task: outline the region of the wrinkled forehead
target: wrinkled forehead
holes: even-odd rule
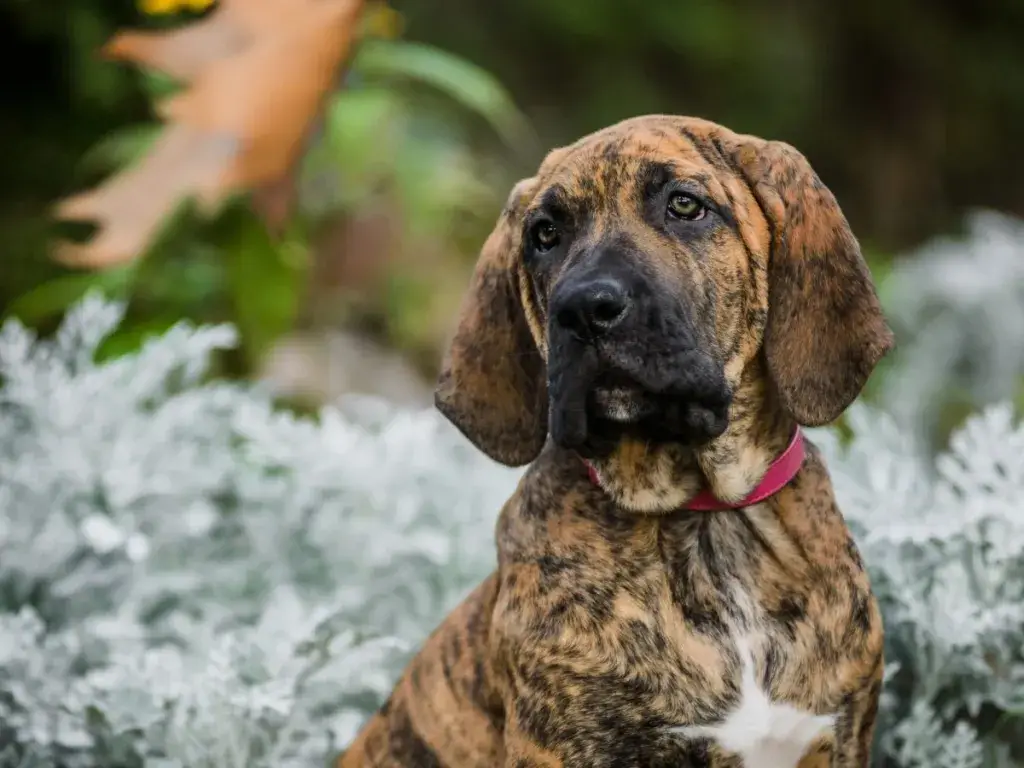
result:
[[[650,124],[622,124],[591,135],[552,153],[541,166],[538,176],[539,184],[529,209],[561,212],[570,217],[592,216],[603,211],[624,213],[642,203],[669,183],[679,183],[696,193],[721,201],[727,194],[726,185],[733,174],[713,142],[695,131],[667,122]]]

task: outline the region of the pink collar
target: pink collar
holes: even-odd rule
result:
[[[748,496],[735,503],[725,502],[717,499],[709,489],[702,490],[683,507],[691,511],[714,511],[743,508],[760,502],[775,494],[791,481],[800,468],[805,457],[805,451],[802,433],[798,425],[789,445],[770,466],[760,482]],[[600,487],[597,471],[590,463],[584,460],[591,482]]]

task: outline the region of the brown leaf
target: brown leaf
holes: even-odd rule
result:
[[[65,200],[58,204],[56,212],[60,219],[93,220],[99,225],[99,232],[86,244],[58,243],[56,256],[63,263],[76,266],[102,267],[126,262],[138,255],[177,203],[208,183],[209,178],[225,177],[237,151],[230,141],[200,134],[187,126],[174,126],[165,131],[145,158],[95,190]]]
[[[95,239],[83,245],[61,244],[56,257],[66,263],[95,267],[123,263],[139,256],[165,217],[186,197],[196,196],[200,206],[211,211],[233,192],[278,186],[298,160],[306,133],[336,78],[354,35],[363,0],[223,0],[211,16],[189,27],[162,34],[131,32],[116,36],[105,50],[111,56],[152,66],[191,83],[190,87],[158,106],[160,115],[171,124],[149,154],[140,162],[96,188],[58,204],[57,213],[61,218],[94,219],[102,226]]]

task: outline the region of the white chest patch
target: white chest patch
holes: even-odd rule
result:
[[[738,641],[738,649],[744,662],[741,683],[741,696],[738,706],[722,722],[707,726],[680,726],[672,731],[691,738],[708,738],[724,749],[742,756],[744,768],[795,768],[816,738],[831,731],[836,720],[833,715],[815,715],[799,710],[788,704],[772,703],[756,679],[753,657],[748,643],[745,638]]]

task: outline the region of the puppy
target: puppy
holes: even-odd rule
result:
[[[535,176],[516,185],[479,260],[436,390],[436,407],[483,452],[503,465],[529,466],[497,524],[498,568],[431,635],[386,702],[336,764],[341,768],[504,768],[867,767],[883,671],[883,627],[867,574],[835,501],[823,459],[799,428],[830,423],[853,401],[893,341],[860,249],[833,196],[797,150],[688,117],[648,116],[625,121],[549,153]]]

